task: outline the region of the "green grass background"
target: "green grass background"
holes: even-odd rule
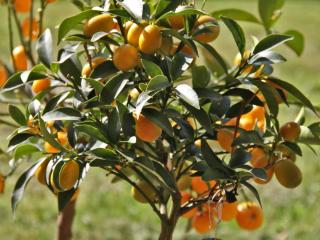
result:
[[[262,196],[265,215],[265,225],[256,232],[247,232],[240,229],[234,221],[221,224],[216,231],[204,236],[209,237],[217,236],[227,240],[243,240],[247,239],[260,240],[304,240],[319,239],[320,231],[320,224],[319,220],[320,212],[319,204],[320,196],[320,170],[319,157],[312,154],[310,150],[305,149],[305,155],[296,161],[303,171],[304,179],[303,184],[293,191],[282,188],[274,179],[268,186],[259,189]],[[85,181],[82,185],[77,208],[77,213],[74,225],[74,239],[118,240],[123,239],[142,240],[157,239],[159,228],[159,223],[149,207],[137,203],[131,200],[129,187],[121,184],[114,185],[110,184],[110,179],[105,177],[102,171],[91,169]],[[283,15],[276,27],[280,32],[290,29],[297,29],[303,32],[306,38],[306,50],[301,58],[296,57],[293,53],[284,47],[278,48],[290,61],[277,66],[276,73],[279,77],[296,85],[316,104],[320,104],[320,36],[319,32],[320,20],[320,0],[287,0]],[[10,209],[10,198],[11,192],[18,175],[24,169],[19,169],[19,173],[8,180],[5,194],[0,197],[0,239],[12,240],[29,239],[53,239],[57,214],[56,199],[52,194],[34,180],[31,181],[15,217],[12,216]],[[53,28],[64,18],[78,11],[69,2],[61,0],[49,7],[45,24]],[[257,15],[257,0],[208,0],[207,10],[211,11],[231,7],[235,7],[247,10]],[[220,39],[213,44],[230,63],[236,53],[236,47],[229,32],[223,27]],[[5,8],[0,6],[0,58],[5,59],[9,56],[8,48],[7,15]],[[193,240],[202,238],[193,232],[184,233],[186,222],[181,219],[174,240]],[[248,41],[251,35],[263,37],[264,32],[258,25],[240,22],[248,34]],[[297,112],[295,108],[282,108],[281,117],[283,121],[292,120]],[[11,129],[3,129],[1,133],[3,138],[8,135]],[[0,161],[1,169],[5,168],[6,162]],[[1,145],[5,145],[3,140]]]

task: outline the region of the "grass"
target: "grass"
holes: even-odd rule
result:
[[[82,187],[77,207],[77,213],[74,226],[74,239],[81,240],[91,239],[102,240],[134,239],[147,240],[157,239],[158,227],[158,221],[149,207],[131,201],[129,186],[120,184],[114,185],[110,183],[110,178],[106,178],[101,171],[91,169]],[[320,213],[319,203],[320,195],[320,166],[318,157],[314,156],[309,150],[306,149],[304,157],[297,160],[297,164],[301,167],[304,175],[304,183],[295,190],[288,190],[281,187],[275,180],[266,187],[260,189],[264,205],[265,221],[264,227],[255,232],[251,233],[240,230],[235,222],[221,224],[217,231],[217,236],[223,239],[235,239],[274,240],[299,239],[303,240],[318,239],[320,232],[320,224],[318,220]],[[298,86],[315,104],[319,104],[320,73],[319,69],[320,55],[320,37],[318,29],[320,18],[318,14],[320,10],[320,1],[300,1],[288,0],[285,9],[283,16],[277,25],[279,31],[295,28],[301,30],[306,38],[306,50],[300,59],[284,47],[279,49],[290,61],[277,67],[276,74],[283,79],[291,82]],[[34,179],[30,183],[24,198],[14,219],[10,210],[10,194],[17,178],[22,169],[7,182],[6,192],[0,199],[0,239],[16,240],[25,239],[52,239],[54,234],[57,213],[55,197],[41,186]],[[48,14],[47,23],[51,28],[64,18],[77,11],[66,0],[51,5]],[[237,7],[257,13],[257,1],[251,0],[213,0],[208,2],[208,9],[211,11],[222,8]],[[236,53],[236,49],[229,32],[223,27],[220,40],[215,43],[216,47],[230,63]],[[0,58],[8,58],[6,19],[5,9],[0,6],[0,34],[3,38],[0,42]],[[184,234],[185,223],[183,219],[179,224],[174,240],[190,240],[201,239],[193,231]],[[264,32],[255,24],[241,23],[248,34],[248,40],[251,34],[262,38]],[[297,110],[293,108],[287,109],[283,107],[281,117],[283,121],[292,119]],[[7,128],[1,132],[5,137],[10,132]],[[1,169],[7,164],[1,161]],[[215,234],[211,232],[210,237]]]

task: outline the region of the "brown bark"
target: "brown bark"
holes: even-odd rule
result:
[[[65,207],[63,211],[59,214],[57,222],[57,227],[56,240],[71,240],[72,238],[72,225],[75,214],[75,207],[76,201],[70,201]]]

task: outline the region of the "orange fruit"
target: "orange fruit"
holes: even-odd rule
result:
[[[189,175],[183,175],[182,178],[181,176],[177,182],[178,189],[182,191],[187,189],[190,188],[192,179]]]
[[[8,74],[6,68],[2,65],[0,63],[0,87],[3,87],[5,84],[8,78]]]
[[[50,143],[46,142],[44,144],[44,148],[45,152],[53,154],[55,153],[59,153],[60,151],[60,150],[52,146]]]
[[[203,234],[208,232],[216,227],[216,223],[214,217],[207,211],[203,211],[205,212],[198,212],[192,219],[192,224],[191,222],[192,228],[194,228],[199,234]]]
[[[224,221],[229,221],[235,218],[237,214],[237,210],[238,202],[234,202],[230,203],[226,201],[225,200],[222,204],[221,211],[221,220]]]
[[[26,39],[29,39],[30,31],[30,18],[28,17],[26,18],[25,18],[21,24],[22,31],[23,35]],[[39,27],[38,21],[34,18],[32,20],[31,27],[32,25],[31,34],[31,38],[32,40],[36,40],[38,38],[40,30]]]
[[[46,171],[49,161],[49,159],[46,160],[41,163],[41,164],[37,169],[35,173],[35,175],[38,181],[42,184],[46,185]]]
[[[67,191],[73,188],[77,182],[80,176],[80,166],[78,162],[74,160],[67,160],[69,161],[64,161],[63,165],[61,168],[57,169],[57,167],[54,167],[52,173],[51,172],[50,182],[55,191],[58,192]],[[55,171],[59,171],[59,176],[57,181],[54,179]]]
[[[255,230],[259,228],[263,223],[263,212],[261,208],[257,203],[253,202],[243,202],[238,205],[237,210],[237,214],[236,219],[238,224],[242,229],[249,230]]]
[[[106,61],[107,61],[107,59],[103,57],[96,57],[91,60],[91,66],[90,66],[89,62],[84,65],[82,69],[82,77],[86,78],[90,76],[95,68],[98,67],[98,66]],[[92,65],[92,69],[91,67]]]
[[[249,50],[245,50],[242,56],[240,52],[239,52],[234,59],[234,62],[233,62],[235,66],[241,66],[242,63],[248,60],[251,54],[251,51]]]
[[[267,166],[269,162],[269,158],[267,154],[265,152],[263,148],[258,147],[254,147],[251,151],[250,149],[251,157],[251,161],[250,159],[251,165],[255,168],[263,168]]]
[[[184,17],[182,16],[172,16],[168,17],[168,20],[171,26],[174,30],[179,30],[183,28],[184,26]]]
[[[280,134],[285,140],[290,141],[294,141],[300,136],[301,130],[300,125],[294,122],[289,122],[280,127]]]
[[[47,89],[51,86],[51,80],[49,79],[43,79],[39,80],[35,80],[32,85],[32,89],[33,93],[37,94]]]
[[[140,115],[138,119],[134,116],[135,117],[136,127],[136,136],[140,139],[146,142],[152,142],[156,140],[160,137],[162,133],[162,129],[155,124],[150,120],[142,115]]]
[[[162,44],[162,38],[161,31],[159,27],[155,25],[150,25],[146,26],[140,35],[139,40],[139,47],[141,51],[142,52],[146,54],[153,54],[158,50],[159,50]]]
[[[198,177],[192,177],[191,182],[191,187],[195,192],[199,194],[203,194],[203,193],[207,192],[216,185],[216,182],[214,181],[213,180],[207,183],[208,182],[203,181],[201,177],[197,176]]]
[[[12,1],[14,2],[14,7],[16,11],[16,12],[23,13],[29,12],[31,7],[32,1],[33,0],[16,0]]]
[[[293,161],[289,160],[281,160],[276,163],[274,167],[275,171],[275,174],[277,179],[281,185],[287,188],[295,188],[301,184],[302,180],[302,174],[300,170],[295,164]]]
[[[224,150],[228,152],[232,152],[232,145],[234,138],[234,129],[226,128],[222,128],[217,130],[217,140],[219,144]],[[235,118],[230,119],[230,120],[223,124],[225,126],[236,126],[236,123],[237,119]],[[239,134],[238,132],[237,136]]]
[[[136,48],[129,44],[125,44],[117,48],[114,53],[113,58],[113,62],[114,64],[117,68],[118,69],[122,71],[128,71],[133,69],[137,66],[138,66],[140,60],[139,56],[138,51]]]
[[[191,195],[187,192],[181,192],[181,205],[185,204],[187,202],[191,199]],[[195,208],[190,209],[189,211],[182,215],[183,218],[191,218],[197,213],[197,209]]]
[[[23,71],[27,70],[27,56],[24,47],[21,45],[20,45],[13,49],[13,62],[18,72],[19,71]]]
[[[199,41],[208,43],[214,41],[219,35],[220,31],[220,27],[216,19],[210,16],[205,15],[201,16],[200,16],[196,22],[195,25],[196,30],[202,27],[205,27],[204,24],[210,23],[214,25],[205,28],[208,29],[208,32],[204,32],[199,34],[196,36],[195,35],[195,39]]]
[[[86,36],[90,37],[94,35],[95,33],[100,32],[109,32],[113,29],[114,25],[113,17],[109,14],[105,14],[107,13],[99,15],[98,15],[88,20],[85,24],[83,28],[83,31]]]
[[[127,34],[127,39],[128,43],[135,47],[137,47],[139,46],[139,42],[140,36],[144,29],[146,25],[146,23],[139,24],[135,23],[133,23],[130,28]]]
[[[128,21],[125,23],[124,30],[126,39],[127,37],[128,33],[130,29],[134,22],[130,21]]]
[[[57,141],[63,146],[69,145],[68,144],[68,136],[66,132],[61,131],[57,133]],[[48,153],[59,153],[60,151],[60,150],[52,146],[50,143],[46,142],[44,144],[44,150]]]

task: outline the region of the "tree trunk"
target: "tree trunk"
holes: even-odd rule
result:
[[[72,238],[72,225],[75,214],[75,207],[76,201],[70,201],[65,207],[63,211],[59,214],[57,222],[57,227],[56,240],[71,240]]]
[[[166,221],[163,221],[161,224],[161,232],[159,238],[159,240],[171,240],[173,239],[173,235],[175,227],[175,225],[173,225]]]

